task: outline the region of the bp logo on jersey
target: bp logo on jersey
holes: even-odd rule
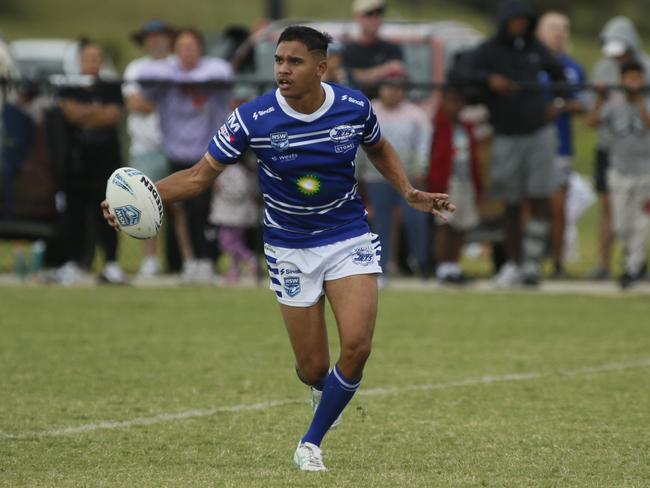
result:
[[[284,276],[283,280],[283,284],[284,290],[289,297],[294,297],[299,294],[301,290],[300,277],[298,276]]]
[[[349,125],[345,124],[346,125],[340,125],[333,128],[329,131],[329,136],[332,141],[339,143],[344,143],[350,141],[354,137],[355,133],[354,128]]]
[[[270,140],[272,148],[278,151],[285,151],[289,147],[288,132],[280,132],[276,133],[270,133]]]

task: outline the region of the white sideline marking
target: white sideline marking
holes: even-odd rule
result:
[[[234,413],[269,409],[275,407],[299,403],[305,403],[305,399],[287,399],[281,400],[210,408],[206,409],[196,409],[175,413],[164,413],[148,417],[141,417],[123,421],[104,421],[72,427],[17,433],[8,433],[0,432],[0,439],[11,440],[16,440],[49,437],[57,437],[91,432],[102,429],[108,430],[152,425],[164,422],[180,421],[192,418],[212,416],[219,413]],[[650,367],[650,357],[639,361],[624,363],[608,363],[597,366],[543,373],[539,372],[525,373],[518,373],[496,376],[485,376],[441,383],[410,385],[399,387],[373,388],[358,391],[358,395],[367,396],[374,396],[387,395],[415,391],[424,391],[507,382],[521,381],[558,376],[575,376]]]

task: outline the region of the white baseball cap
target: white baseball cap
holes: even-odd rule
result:
[[[379,9],[386,9],[386,2],[383,0],[354,0],[352,7],[353,14],[359,14]]]
[[[603,45],[602,49],[602,53],[607,57],[617,57],[622,55],[628,50],[628,46],[624,41],[617,39],[611,39],[606,41]]]

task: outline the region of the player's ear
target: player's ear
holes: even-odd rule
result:
[[[324,74],[325,74],[327,70],[328,62],[326,57],[320,57],[317,64],[317,72],[318,76],[322,78]]]

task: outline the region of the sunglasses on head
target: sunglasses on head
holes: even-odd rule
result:
[[[382,7],[364,12],[363,15],[367,17],[380,16],[384,15],[385,11],[386,10]]]

